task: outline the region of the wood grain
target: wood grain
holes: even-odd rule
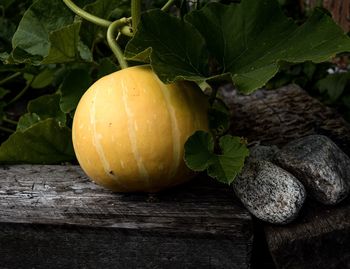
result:
[[[258,143],[266,145],[274,145],[281,146],[293,140],[307,135],[316,134],[321,134],[329,137],[345,152],[350,156],[350,124],[341,117],[339,113],[333,109],[324,105],[316,99],[310,96],[307,92],[296,85],[292,84],[275,90],[260,90],[250,95],[243,95],[239,94],[229,85],[222,88],[220,92],[224,97],[231,113],[231,128],[230,132],[236,135],[244,137],[251,143]]]
[[[244,209],[235,203],[231,190],[204,177],[200,176],[187,185],[157,194],[125,194],[113,193],[100,187],[89,181],[78,166],[66,166],[16,165],[0,167],[0,258],[0,268],[157,268],[199,268],[248,268],[253,237],[251,217]]]

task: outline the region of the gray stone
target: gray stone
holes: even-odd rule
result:
[[[259,145],[255,145],[257,146],[254,146],[249,149],[250,151],[249,159],[253,159],[270,161],[274,158],[275,154],[279,151],[279,148],[276,146],[275,145],[271,146]]]
[[[336,204],[343,200],[348,195],[350,186],[350,159],[338,146],[325,136],[319,135],[313,135],[298,139],[289,143],[278,152],[275,157],[275,163],[288,171],[298,178],[304,185],[309,193],[318,201],[324,204]]]
[[[236,195],[251,213],[258,218],[271,223],[280,224],[285,224],[290,222],[296,218],[305,200],[306,194],[303,186],[293,175],[274,164],[268,161],[251,160],[247,162],[243,170],[233,183],[233,188]]]

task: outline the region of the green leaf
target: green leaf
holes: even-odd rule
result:
[[[235,137],[228,135],[221,137],[219,141],[219,148],[222,154],[215,154],[214,149],[214,142],[213,138],[210,134],[203,131],[197,131],[190,137],[185,144],[185,155],[184,159],[187,166],[194,171],[203,171],[207,169],[208,175],[223,183],[231,184],[244,165],[244,160],[250,153],[239,137]]]
[[[227,6],[215,3],[211,4],[199,11],[195,11],[187,16],[186,20],[192,23],[204,37],[211,53],[220,64],[222,73],[229,72],[234,83],[240,90],[247,93],[264,85],[278,70],[280,61],[285,61],[295,63],[307,61],[320,62],[327,60],[336,53],[350,50],[350,40],[326,13],[317,9],[310,18],[302,25],[298,26],[284,15],[276,1],[272,0],[245,0],[240,3]]]
[[[214,178],[223,183],[230,184],[233,182],[235,178],[242,169],[244,165],[245,158],[249,155],[249,151],[245,145],[241,143],[241,139],[238,137],[233,137],[229,135],[225,135],[219,139],[219,146],[222,151],[222,155],[217,155],[212,164],[208,168],[208,175]]]
[[[0,52],[10,50],[11,48],[11,40],[14,33],[16,29],[16,25],[9,19],[7,19],[4,17],[0,17],[0,26],[1,24],[0,31]]]
[[[220,136],[224,134],[228,129],[230,125],[230,113],[228,108],[224,102],[220,99],[216,99],[212,106],[212,107],[209,108],[208,112],[209,128],[214,135],[216,136]]]
[[[203,171],[208,168],[208,166],[211,162],[214,152],[214,142],[213,138],[209,133],[202,131],[196,131],[193,135],[189,137],[184,146],[185,152],[185,162],[188,167],[194,171]]]
[[[51,118],[55,119],[60,126],[64,126],[66,122],[66,117],[65,113],[61,111],[59,104],[60,100],[60,95],[58,94],[54,94],[50,95],[44,95],[37,98],[29,102],[27,108],[29,113],[34,113],[41,118],[40,119],[40,120],[44,120],[50,118]]]
[[[166,82],[172,82],[176,80],[182,80],[199,81],[204,80],[207,75],[207,71],[208,54],[205,46],[205,42],[203,38],[193,26],[179,19],[159,10],[151,10],[143,14],[138,30],[132,40],[126,45],[125,56],[130,60],[146,62],[149,56],[154,70],[162,81]]]
[[[63,63],[83,59],[90,62],[92,58],[91,52],[87,54],[88,49],[81,43],[79,35],[81,21],[77,20],[74,21],[74,15],[65,5],[63,1],[57,0],[38,0],[33,3],[24,15],[13,37],[12,42],[13,49],[12,54],[13,58],[18,62],[26,62],[36,64]]]
[[[54,79],[55,71],[51,69],[45,68],[44,70],[37,75],[36,75],[34,79],[31,83],[31,87],[35,89],[39,89],[44,88],[50,85]]]
[[[34,77],[34,75],[30,73],[23,73],[23,77],[26,82],[26,84],[28,84],[32,82]]]
[[[331,74],[324,78],[318,81],[316,86],[317,86],[320,91],[321,92],[325,92],[328,96],[331,102],[335,102],[342,94],[348,82],[350,77],[350,73],[337,73],[335,74]]]
[[[90,86],[92,82],[92,80],[88,72],[84,69],[74,69],[68,73],[60,87],[61,98],[60,101],[60,108],[63,112],[68,113],[75,109],[81,97]]]
[[[79,34],[81,23],[77,22],[57,30],[51,32],[49,37],[49,41],[51,45],[48,53],[40,64],[63,63],[77,61],[81,58],[86,61],[92,61],[92,55],[89,49],[80,41]]]
[[[17,131],[8,138],[0,147],[0,163],[4,164],[15,163],[47,164],[61,163],[74,160],[74,152],[71,140],[71,130],[66,127],[60,127],[58,123],[53,119],[46,119],[35,124],[23,131]]]
[[[22,115],[19,120],[16,129],[16,131],[23,131],[28,128],[30,127],[41,120],[41,118],[35,113],[27,113],[23,115]]]
[[[194,11],[185,16],[184,21],[157,10],[147,12],[143,15],[138,30],[126,47],[126,56],[133,60],[144,61],[150,56],[152,67],[162,81],[171,82],[180,79],[186,79],[200,82],[214,80],[230,79],[240,91],[248,93],[263,86],[277,73],[281,62],[297,63],[306,61],[321,62],[340,52],[350,51],[350,40],[327,14],[318,8],[303,25],[299,26],[285,16],[276,0],[242,0],[239,4],[235,3],[228,5],[217,3],[211,3],[198,11]]]

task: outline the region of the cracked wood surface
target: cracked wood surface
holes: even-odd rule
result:
[[[248,268],[252,242],[252,223],[250,215],[234,201],[232,192],[226,187],[201,176],[184,186],[156,194],[127,194],[113,193],[90,182],[78,166],[23,165],[0,167],[0,257],[0,268],[172,268],[227,268],[234,264],[238,268]]]

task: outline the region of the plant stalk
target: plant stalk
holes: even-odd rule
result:
[[[169,10],[171,6],[175,3],[176,0],[168,0],[168,2],[160,9],[165,12]]]
[[[131,10],[132,24],[132,28],[135,33],[137,29],[137,26],[139,23],[141,15],[141,0],[131,0]]]
[[[14,133],[15,131],[11,129],[6,127],[0,126],[0,130],[8,133]]]
[[[4,84],[9,81],[19,76],[20,74],[21,76],[21,72],[17,72],[13,74],[8,77],[7,77],[0,81],[0,85]]]
[[[2,119],[3,121],[11,124],[16,125],[18,124],[18,122],[7,118],[5,115]]]
[[[118,29],[127,23],[127,18],[123,18],[113,22],[108,28],[107,33],[107,41],[110,48],[116,57],[118,61],[121,68],[122,69],[129,67],[124,57],[124,55],[117,42],[116,43],[115,33],[120,30]]]
[[[67,6],[69,8],[76,14],[81,17],[87,20],[88,21],[100,26],[108,28],[112,23],[111,21],[100,18],[87,12],[76,5],[70,0],[63,0],[63,1]]]

